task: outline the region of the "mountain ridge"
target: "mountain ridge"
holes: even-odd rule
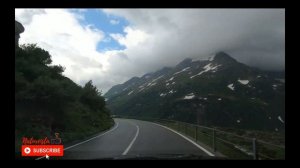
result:
[[[104,96],[108,99],[107,103],[112,113],[121,115],[144,116],[179,120],[193,123],[201,121],[197,124],[256,129],[284,130],[284,124],[278,119],[273,118],[280,118],[284,120],[285,94],[285,79],[277,80],[275,71],[274,74],[251,67],[239,62],[224,52],[218,52],[207,60],[202,60],[194,61],[190,58],[185,59],[173,67],[165,67],[153,73],[147,73],[141,77],[134,77],[120,85],[117,84],[118,90],[112,88]],[[207,101],[206,113],[200,110],[200,101]],[[134,78],[136,82],[128,82]],[[198,113],[201,113],[200,118]],[[221,114],[222,117],[218,118]]]

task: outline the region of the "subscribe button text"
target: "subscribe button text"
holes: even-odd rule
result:
[[[44,155],[53,156],[63,156],[63,145],[22,145],[22,156],[46,156]]]

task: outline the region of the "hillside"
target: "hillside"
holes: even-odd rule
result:
[[[63,66],[51,65],[52,60],[50,54],[43,49],[33,44],[28,44],[15,48],[15,147],[16,155],[19,154],[23,137],[38,139],[48,137],[54,137],[54,133],[58,133],[64,144],[74,140],[78,140],[110,128],[115,123],[110,116],[110,112],[106,107],[104,99],[101,94],[93,84],[92,81],[87,82],[83,88],[61,74],[64,70]]]
[[[202,125],[241,128],[261,130],[284,131],[285,109],[285,87],[284,72],[268,72],[257,69],[238,62],[233,58],[222,51],[211,56],[208,60],[192,59],[187,58],[174,67],[166,67],[154,72],[145,74],[141,77],[134,77],[124,83],[112,87],[104,96],[108,99],[107,103],[110,110],[115,114],[128,116],[149,117],[171,119],[201,124]]]

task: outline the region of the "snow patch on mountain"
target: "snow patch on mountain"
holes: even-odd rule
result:
[[[151,83],[156,81],[164,76],[165,75],[162,75],[160,76],[155,79],[153,79]]]
[[[177,91],[170,90],[169,93],[171,94],[176,92]]]
[[[175,78],[173,77],[172,77],[168,80],[166,80],[168,81],[166,82],[171,81]]]
[[[182,99],[193,99],[195,97],[194,93],[191,93],[187,95]]]
[[[204,70],[195,75],[194,75],[190,77],[191,79],[204,73],[210,71],[215,70],[212,72],[216,72],[217,68],[222,65],[217,65],[213,66],[212,63],[210,63],[206,65],[203,67]]]
[[[160,97],[163,97],[169,94],[172,94],[176,92],[177,91],[171,90],[168,92],[164,93],[160,93]]]
[[[247,85],[249,82],[249,80],[242,80],[238,79],[238,82],[244,85]]]
[[[153,86],[157,84],[158,83],[153,83],[149,86]]]
[[[280,120],[283,124],[284,122],[281,117],[282,116],[278,116],[278,120]]]
[[[167,95],[166,93],[162,93],[161,92],[160,97],[163,97]]]
[[[234,88],[233,84],[229,84],[227,87],[232,90],[234,90]]]
[[[175,73],[172,75],[176,75],[183,72],[188,70],[189,69],[191,68],[189,67],[183,69],[182,70]]]
[[[152,82],[148,83],[147,87],[149,87],[153,86],[157,84],[156,82],[152,83],[150,83]]]
[[[140,92],[145,89],[143,88],[142,88],[137,92]]]
[[[215,57],[215,55],[211,55],[213,56],[210,56],[208,60],[211,61],[213,61]]]

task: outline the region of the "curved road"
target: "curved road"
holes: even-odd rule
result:
[[[213,155],[198,145],[189,141],[183,137],[174,132],[167,128],[151,122],[129,119],[114,119],[116,123],[114,127],[106,132],[99,135],[93,138],[74,145],[69,147],[65,148],[64,155],[63,159],[91,159],[112,158],[126,156],[152,156],[168,154],[193,154],[205,156]]]

